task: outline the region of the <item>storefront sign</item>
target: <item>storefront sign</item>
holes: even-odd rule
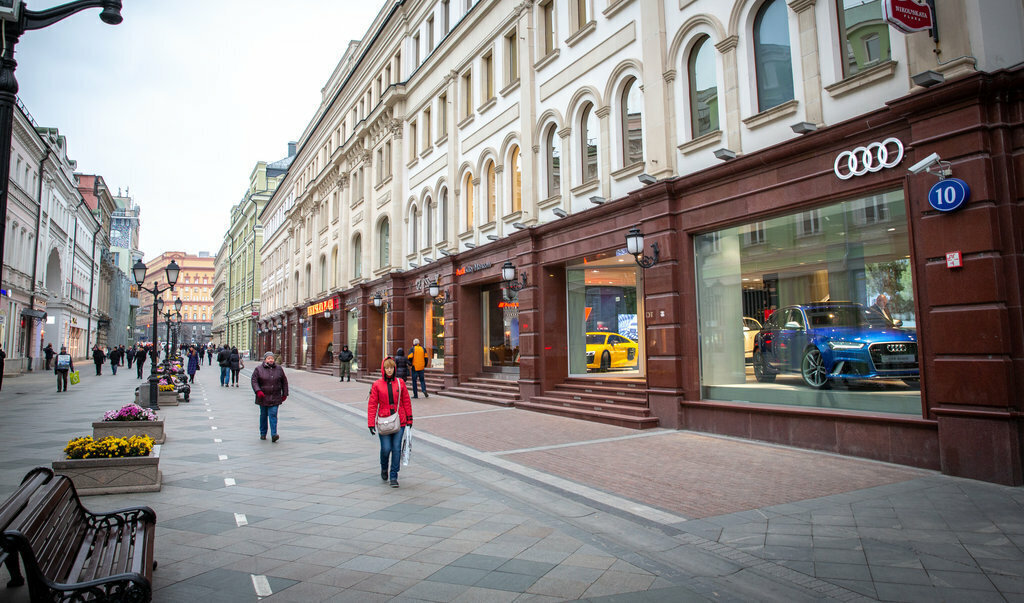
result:
[[[886,21],[905,33],[911,33],[931,29],[935,26],[931,8],[925,0],[884,0],[882,4],[884,17]]]
[[[962,207],[965,202],[969,199],[970,193],[969,187],[965,181],[957,178],[946,178],[941,180],[931,187],[928,194],[928,199],[931,206],[938,211],[946,212],[950,212]]]
[[[334,310],[339,306],[338,298],[331,298],[311,305],[307,307],[307,316],[313,316],[328,311]]]
[[[519,307],[519,303],[517,302],[499,302],[498,305],[499,308],[517,308]]]
[[[461,276],[470,273],[490,268],[493,264],[489,262],[483,263],[472,264],[456,269],[455,273],[457,276]]]
[[[843,181],[855,176],[859,176],[880,171],[884,168],[891,168],[896,166],[902,161],[904,154],[903,142],[890,136],[881,142],[874,142],[862,147],[858,147],[838,154],[834,162],[834,174]]]

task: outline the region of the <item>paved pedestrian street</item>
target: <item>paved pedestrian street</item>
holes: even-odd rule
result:
[[[288,369],[291,393],[280,412],[279,443],[258,439],[258,411],[244,370],[239,388],[220,388],[216,366],[204,366],[197,376],[191,403],[161,409],[168,437],[159,452],[164,485],[159,493],[85,497],[86,506],[100,511],[143,503],[156,509],[158,520],[154,601],[565,601],[803,601],[836,600],[939,601],[1024,601],[1024,491],[900,466],[674,430],[637,431],[432,395],[414,400],[415,433],[412,462],[399,473],[400,489],[380,481],[377,438],[367,433],[365,413],[369,385]],[[132,371],[83,377],[82,383],[59,395],[50,372],[7,379],[0,395],[0,495],[8,496],[31,467],[50,464],[70,438],[91,433],[91,422],[130,400],[139,381]],[[28,601],[27,588],[0,590],[0,601]]]

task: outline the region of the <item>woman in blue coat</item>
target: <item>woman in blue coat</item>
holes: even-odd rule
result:
[[[194,378],[195,372],[199,370],[201,361],[200,358],[200,353],[198,353],[194,347],[190,347],[188,351],[188,357],[187,372],[189,376],[189,382],[194,384]]]

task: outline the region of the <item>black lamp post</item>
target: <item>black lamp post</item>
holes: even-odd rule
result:
[[[158,282],[154,282],[152,288],[146,288],[144,285],[147,269],[146,265],[139,259],[133,267],[133,277],[139,289],[149,293],[154,296],[152,338],[154,350],[158,355],[157,340],[158,316],[159,308],[162,304],[162,298],[157,297],[169,289],[173,291],[179,275],[180,269],[173,259],[165,269],[165,275],[169,286],[161,288]],[[154,410],[159,410],[157,398],[157,380],[158,382],[156,355],[151,358],[151,374],[149,379],[150,387],[150,402],[149,407]]]
[[[0,0],[0,19],[3,23],[3,51],[0,57],[0,215],[7,224],[7,207],[13,120],[18,84],[15,77],[15,46],[24,32],[44,28],[82,10],[89,8],[103,8],[100,17],[103,22],[113,25],[119,24],[122,20],[121,11],[121,0],[80,0],[41,11],[28,10],[22,0]],[[0,229],[0,265],[3,265],[4,240],[6,229]]]

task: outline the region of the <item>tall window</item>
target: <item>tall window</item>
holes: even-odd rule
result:
[[[434,46],[434,18],[432,15],[427,18],[426,23],[426,53],[429,54],[433,50]]]
[[[312,284],[311,265],[307,263],[305,267],[305,298],[312,298]]]
[[[378,267],[382,268],[390,265],[390,226],[389,221],[386,217],[380,224],[378,228]]]
[[[463,119],[473,114],[473,106],[472,73],[471,69],[462,76],[462,113]]]
[[[494,89],[493,54],[490,52],[484,55],[482,60],[483,74],[484,81],[482,90],[485,102],[495,97]]]
[[[322,292],[328,290],[328,277],[327,264],[326,257],[322,255],[319,262],[319,278],[320,284],[319,291]]]
[[[843,42],[845,51],[843,65],[845,76],[849,77],[868,67],[890,60],[891,56],[888,24],[883,19],[881,3],[862,0],[837,0],[839,21],[840,38]]]
[[[338,250],[337,246],[332,248],[331,262],[330,281],[330,286],[333,290],[333,288],[337,287],[338,267]]]
[[[413,69],[419,66],[420,62],[419,45],[420,47],[420,37],[419,33],[413,35],[412,40],[412,63]]]
[[[422,120],[423,144],[423,150],[429,149],[431,145],[431,109],[428,107],[424,109]]]
[[[549,56],[555,49],[555,34],[554,11],[554,0],[549,0],[540,5],[542,34],[542,50],[543,56]]]
[[[448,193],[446,188],[441,190],[439,205],[440,241],[445,242],[447,241],[448,208]]]
[[[718,96],[716,74],[714,48],[709,36],[703,36],[694,46],[689,56],[687,68],[688,75],[692,136],[694,138],[719,130]]]
[[[424,199],[424,206],[426,210],[424,237],[424,243],[426,247],[432,246],[433,242],[434,215],[435,209],[431,199],[428,197]]]
[[[357,279],[362,278],[361,238],[361,235],[357,234],[353,237],[352,250],[353,265],[352,268],[353,279]]]
[[[589,182],[598,178],[598,146],[599,126],[598,119],[595,113],[593,105],[588,103],[581,113],[579,142],[581,154],[580,163],[582,169],[581,176],[582,182]]]
[[[519,80],[518,53],[518,31],[514,29],[505,36],[505,48],[506,62],[505,85],[509,85],[513,82]]]
[[[487,206],[487,222],[491,222],[495,219],[496,211],[496,176],[495,167],[493,162],[488,162],[485,167]]]
[[[441,35],[442,39],[449,31],[450,27],[450,5],[449,0],[441,0]]]
[[[408,253],[414,253],[418,248],[418,235],[419,225],[418,214],[416,206],[412,204],[409,211],[409,234],[408,236],[409,246]]]
[[[472,228],[474,224],[474,209],[473,186],[473,180],[471,174],[467,173],[465,176],[463,189],[464,193],[465,204],[466,230],[468,230]]]
[[[573,27],[573,31],[577,31],[583,28],[589,21],[588,3],[587,0],[571,0],[571,20]]]
[[[417,157],[417,125],[416,121],[411,121],[409,125],[409,161],[414,161]]]
[[[560,139],[558,135],[556,126],[553,123],[548,129],[545,138],[545,144],[547,172],[547,196],[552,197],[560,194]]]
[[[754,47],[759,111],[764,111],[794,99],[794,88],[786,0],[772,0],[763,5],[758,12],[754,22]]]
[[[437,122],[438,138],[441,138],[447,135],[447,93],[445,92],[438,97],[438,118]]]
[[[511,209],[512,213],[521,211],[522,207],[522,176],[520,164],[520,151],[518,146],[513,146],[510,156],[509,167],[509,173],[511,188]]]
[[[641,88],[636,78],[630,78],[623,89],[621,100],[621,113],[620,117],[622,126],[623,162],[624,166],[643,161],[642,105],[643,101]]]

